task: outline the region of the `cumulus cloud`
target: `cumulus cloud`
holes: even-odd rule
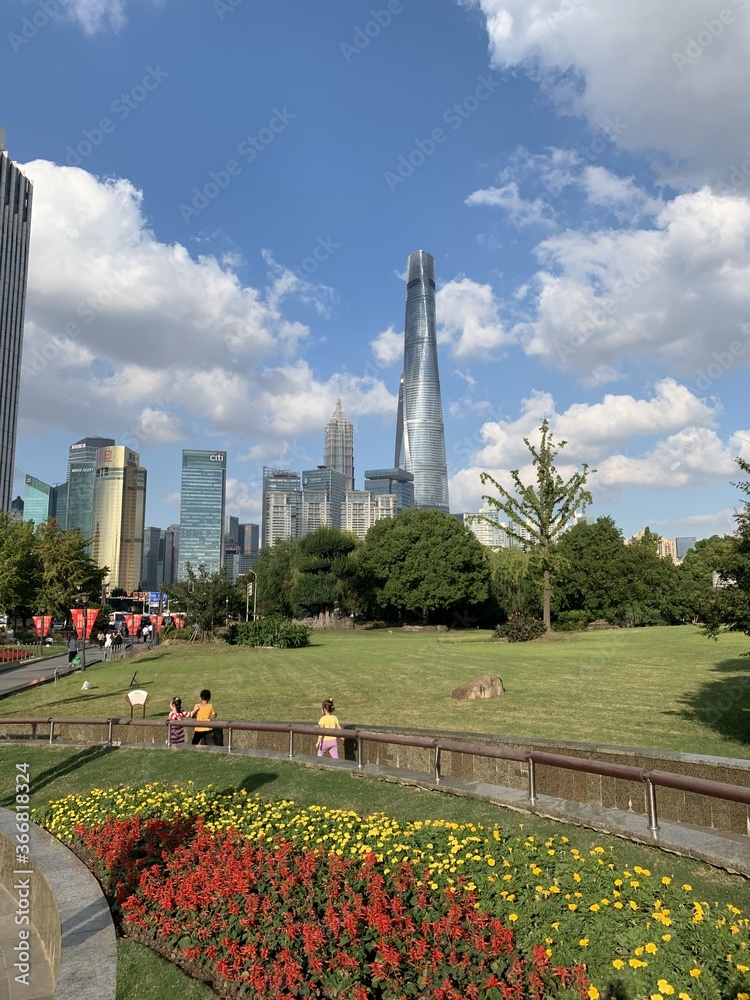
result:
[[[395,331],[392,326],[380,333],[370,344],[374,356],[379,365],[383,367],[390,367],[403,360],[404,340],[404,333]]]
[[[438,342],[450,345],[452,355],[458,359],[474,356],[488,358],[496,355],[497,349],[506,345],[514,340],[499,317],[500,305],[490,285],[478,283],[464,276],[459,276],[446,284],[437,292],[436,303],[438,326]]]
[[[750,43],[750,19],[747,0],[730,0],[709,10],[703,0],[684,0],[680,3],[654,3],[650,0],[634,0],[627,4],[614,4],[604,0],[535,0],[468,0],[485,14],[493,66],[502,69],[522,68],[543,84],[563,112],[584,117],[594,129],[607,129],[621,149],[660,154],[664,165],[690,185],[729,176],[732,165],[744,159],[750,127],[750,67],[746,56]],[[728,12],[724,21],[720,16],[723,8]]]
[[[234,269],[236,261],[205,256],[193,257],[184,246],[163,244],[148,227],[143,211],[143,195],[126,179],[101,180],[81,169],[36,160],[22,168],[34,182],[34,251],[30,260],[22,381],[22,430],[62,426],[72,433],[84,433],[94,414],[106,413],[113,434],[134,448],[186,439],[197,421],[211,434],[247,436],[249,430],[260,445],[267,434],[272,446],[286,433],[308,435],[325,424],[340,393],[355,414],[393,413],[396,401],[376,377],[333,374],[323,379],[295,356],[309,338],[309,327],[292,313],[314,306],[319,291],[323,304],[330,303],[330,292],[302,279],[267,255],[267,283],[262,289],[245,286]]]
[[[513,180],[499,187],[492,187],[474,192],[466,200],[466,204],[472,206],[488,206],[501,208],[506,212],[511,222],[519,228],[523,228],[533,225],[552,225],[551,210],[549,203],[540,196],[532,200],[523,198],[520,193],[518,183]]]

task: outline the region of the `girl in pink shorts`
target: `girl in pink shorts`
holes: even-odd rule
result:
[[[334,703],[332,699],[328,698],[322,702],[323,715],[318,722],[318,727],[334,730],[341,729],[339,721],[334,713]],[[339,759],[338,748],[338,740],[334,737],[330,737],[319,736],[316,745],[318,757],[322,757],[328,752],[333,759]]]

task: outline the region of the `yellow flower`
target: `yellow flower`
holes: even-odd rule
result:
[[[748,966],[739,964],[736,967],[740,972],[744,973],[748,971]]]
[[[661,878],[661,883],[666,886],[670,885],[672,880],[669,876],[665,876]]]
[[[645,947],[646,952],[650,954],[656,954],[658,949],[655,943],[649,941]]]
[[[516,922],[518,919],[518,914],[514,913],[511,913],[508,918],[511,922]]]
[[[633,968],[643,968],[647,967],[648,963],[639,959],[635,958],[630,958],[628,964]]]
[[[615,959],[612,963],[613,967],[619,970],[623,968],[625,964],[623,960],[621,959]]]
[[[674,989],[668,981],[664,979],[659,979],[657,984],[658,988],[662,994],[669,995],[674,994]]]
[[[692,890],[692,886],[689,884],[682,884],[682,889],[687,892],[693,891]]]
[[[588,994],[589,1000],[599,1000],[600,994],[597,988],[593,985],[588,988]]]
[[[582,947],[587,947],[589,943],[589,939],[585,937],[579,940],[579,946]]]
[[[698,978],[701,974],[701,970],[697,968],[692,968],[689,973],[691,977],[696,978]]]

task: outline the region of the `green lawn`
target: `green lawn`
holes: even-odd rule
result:
[[[744,758],[750,756],[750,660],[741,655],[750,649],[750,641],[743,635],[725,635],[716,643],[701,637],[692,626],[572,634],[527,644],[481,642],[476,632],[465,636],[473,641],[441,641],[437,636],[384,630],[315,634],[312,646],[301,651],[178,644],[159,648],[134,659],[95,666],[86,673],[92,689],[82,692],[80,673],[65,677],[57,684],[31,689],[0,701],[0,716],[27,715],[119,716],[128,712],[124,697],[135,669],[138,685],[151,693],[147,717],[165,718],[173,694],[191,708],[203,686],[209,686],[220,718],[317,722],[322,698],[332,696],[343,724],[398,726],[543,738],[680,751]],[[500,674],[507,692],[502,698],[486,701],[452,702],[452,688],[485,673]]]

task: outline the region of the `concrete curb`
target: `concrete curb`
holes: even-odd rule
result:
[[[117,960],[115,929],[107,902],[97,881],[82,862],[66,847],[46,831],[31,822],[29,834],[32,892],[31,921],[42,939],[56,983],[54,1000],[115,1000]],[[0,807],[0,856],[2,860],[0,881],[14,894],[13,860],[16,842],[16,814]]]

